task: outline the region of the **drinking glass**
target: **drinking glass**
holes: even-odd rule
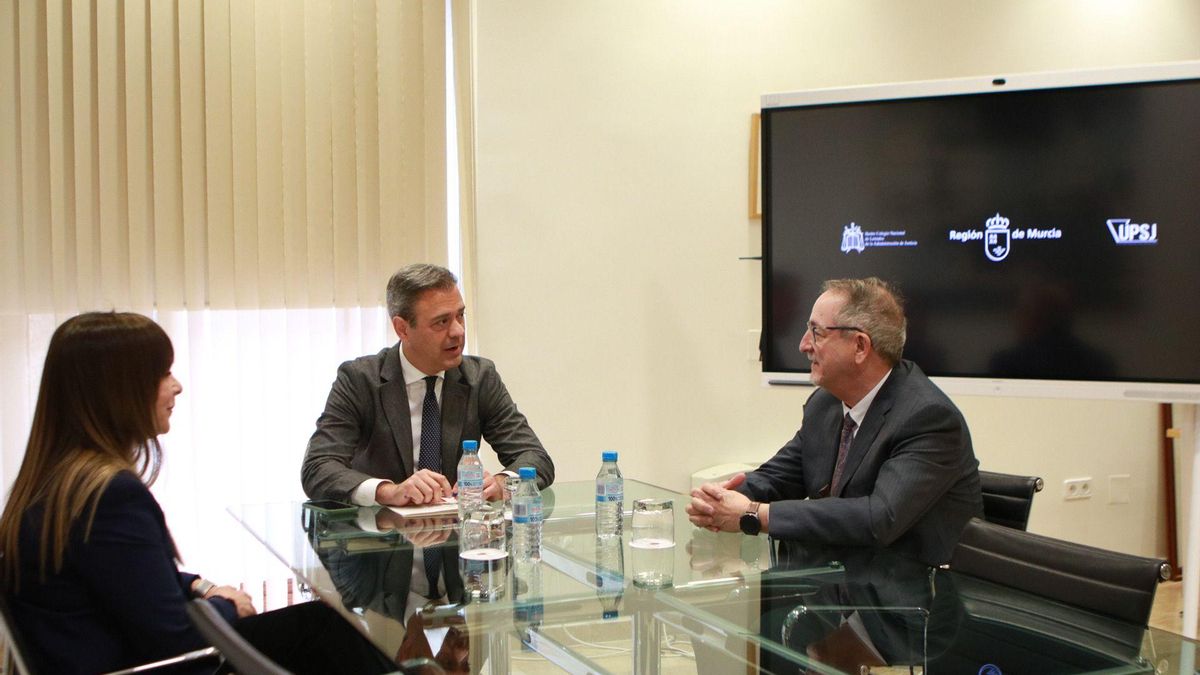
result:
[[[502,480],[503,509],[507,518],[511,519],[513,498],[520,484],[519,477],[502,473],[495,476],[498,481]]]
[[[671,586],[673,582],[674,556],[674,518],[673,501],[669,499],[641,499],[634,502],[631,523],[631,536],[630,543],[633,573],[633,583],[637,586],[647,588],[659,588]]]

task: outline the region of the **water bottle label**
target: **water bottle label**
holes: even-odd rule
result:
[[[481,488],[483,485],[483,473],[481,469],[459,469],[459,484],[460,488]]]
[[[539,502],[528,503],[530,502],[516,501],[513,506],[513,522],[522,524],[527,523],[542,523],[542,504]]]
[[[623,485],[615,482],[611,483],[597,482],[596,487],[596,502],[618,502],[623,501]]]

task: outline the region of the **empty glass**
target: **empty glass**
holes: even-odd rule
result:
[[[669,499],[641,499],[634,502],[631,523],[631,537],[630,542],[634,585],[646,588],[660,588],[672,585],[674,562],[674,518],[673,501]]]

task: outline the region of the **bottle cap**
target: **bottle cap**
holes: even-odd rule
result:
[[[602,451],[602,461],[607,462],[613,462],[617,461],[618,457],[618,452],[610,450]]]
[[[536,469],[532,467],[519,467],[519,475],[522,480],[536,479]]]
[[[465,451],[477,451],[479,446],[478,441],[474,440],[464,440],[462,443],[462,449]]]

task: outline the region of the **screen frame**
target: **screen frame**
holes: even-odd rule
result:
[[[1118,84],[1130,84],[1200,79],[1200,61],[1183,61],[1157,64],[1098,69],[1025,73],[839,87],[765,94],[759,99],[763,115],[772,109],[919,98],[939,97]],[[1170,383],[1146,381],[1123,381],[1031,380],[982,377],[932,377],[946,393],[966,395],[1200,403],[1200,383]],[[769,304],[770,248],[769,202],[764,192],[762,290],[763,309]],[[764,371],[761,377],[763,386],[812,386],[810,373]],[[766,158],[766,134],[760,136],[760,158]],[[766,167],[759,169],[767,190]],[[768,335],[764,310],[762,334]]]

